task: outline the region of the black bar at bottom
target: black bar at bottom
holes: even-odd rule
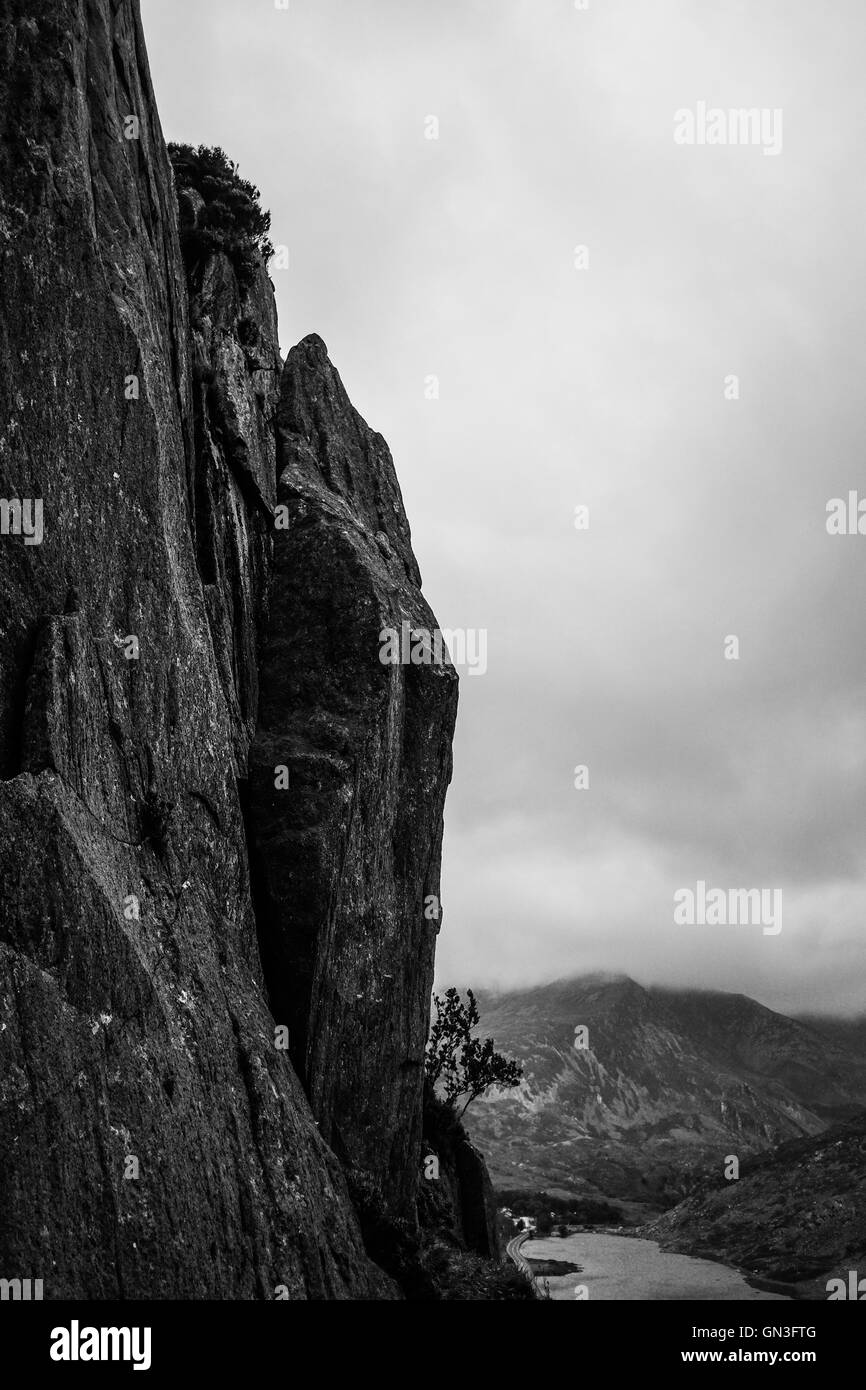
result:
[[[626,1370],[694,1373],[718,1365],[771,1370],[792,1366],[821,1374],[823,1384],[859,1365],[866,1322],[862,1312],[833,1303],[578,1302],[555,1307],[550,1304],[468,1304],[457,1312],[427,1303],[333,1303],[63,1302],[0,1303],[0,1334],[4,1369],[15,1364],[18,1377],[37,1372],[62,1385],[71,1376],[92,1379],[105,1373],[160,1384],[212,1373],[222,1384],[235,1378],[259,1381],[281,1367],[280,1380],[304,1383],[345,1366],[355,1376],[366,1367],[387,1384],[436,1379],[437,1363],[445,1384],[466,1370],[467,1356],[480,1356],[488,1378],[500,1356],[512,1381],[518,1364],[525,1357],[531,1375],[559,1380],[567,1366],[585,1384],[587,1371],[612,1377]]]

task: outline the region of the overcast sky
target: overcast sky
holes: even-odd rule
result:
[[[861,0],[592,0],[583,12],[570,0],[288,0],[141,0],[165,138],[222,145],[261,190],[275,242],[289,247],[290,269],[274,272],[284,350],[312,330],[322,336],[356,406],[393,450],[428,598],[443,627],[488,630],[488,673],[462,676],[453,786],[447,799],[439,976],[452,983],[516,986],[595,969],[623,970],[642,981],[738,990],[780,1009],[866,1010],[866,536],[828,536],[826,502],[865,487],[864,446],[866,193],[863,180],[865,8]],[[701,880],[713,887],[782,889],[784,927],[674,925],[673,893]],[[707,107],[781,110],[781,153],[753,145],[676,144],[675,113]],[[589,766],[589,789],[574,789],[575,765]],[[574,529],[576,506],[589,506],[589,530]],[[727,636],[739,637],[739,661],[724,659]],[[440,399],[425,398],[425,378],[439,377]],[[588,247],[588,267],[575,268],[575,246]],[[739,377],[739,399],[725,399],[729,376]]]

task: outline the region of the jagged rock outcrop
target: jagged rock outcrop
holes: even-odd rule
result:
[[[311,335],[289,353],[282,379],[277,436],[279,479],[276,497],[288,526],[275,531],[269,634],[262,661],[259,729],[251,757],[249,821],[263,962],[275,1016],[289,1025],[293,1059],[306,1087],[323,1136],[352,1171],[379,1184],[386,1211],[412,1219],[419,1171],[424,1050],[428,1027],[435,941],[440,924],[439,875],[444,795],[451,775],[451,741],[456,710],[457,677],[450,663],[382,664],[382,630],[434,630],[437,622],[423,598],[400,493],[388,448],[353,409],[321,339]],[[276,788],[275,768],[288,770],[289,788]]]
[[[8,312],[0,325],[0,496],[42,501],[43,544],[0,536],[0,1156],[0,1273],[44,1279],[46,1297],[270,1298],[279,1284],[294,1298],[391,1297],[396,1288],[366,1256],[341,1166],[321,1136],[289,1057],[276,1048],[254,916],[241,799],[257,704],[255,649],[275,482],[267,424],[272,397],[273,315],[264,280],[243,295],[217,256],[194,288],[191,336],[171,174],[154,106],[137,7],[131,0],[8,0],[1,8],[0,286]],[[350,983],[363,993],[361,962],[372,956],[397,976],[388,1021],[372,993],[352,1024],[309,1027],[312,1093],[332,1133],[348,1076],[360,1091],[380,1065],[368,1050],[379,1040],[387,1077],[405,1061],[411,1078],[420,1064],[433,929],[398,913],[436,888],[435,826],[447,777],[442,722],[425,685],[379,704],[379,768],[391,778],[375,808],[366,792],[356,811],[383,819],[388,832],[349,833],[335,852],[350,874],[332,879],[332,889],[348,903],[366,855],[400,824],[393,893],[384,918],[341,916],[328,963],[332,986],[316,989],[317,1018],[332,1021]],[[369,1152],[388,1156],[389,1181],[406,1193],[415,1177],[399,1172],[416,1148],[410,1079],[382,1116],[371,1103]],[[377,746],[372,714],[368,742],[352,754],[360,775]],[[337,652],[342,624],[353,633],[354,613],[346,613],[328,639]],[[404,565],[401,529],[382,527]],[[417,845],[427,845],[431,861],[412,861]],[[409,787],[427,757],[428,781]],[[357,1051],[348,1073],[339,1048]]]
[[[496,1198],[483,1156],[471,1143],[463,1127],[450,1108],[430,1094],[428,1087],[425,1093],[423,1137],[424,1160],[423,1167],[424,1178],[419,1189],[419,1217],[426,1236],[446,1240],[461,1248],[494,1260],[501,1258],[502,1252],[498,1229]]]

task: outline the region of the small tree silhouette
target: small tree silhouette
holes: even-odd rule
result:
[[[479,1012],[472,989],[467,990],[468,1004],[463,1004],[458,989],[450,988],[441,996],[432,996],[436,1014],[431,1030],[426,1057],[426,1074],[432,1086],[438,1083],[444,1086],[445,1101],[456,1110],[460,1097],[467,1097],[457,1115],[460,1120],[471,1102],[492,1086],[510,1088],[519,1084],[524,1070],[519,1064],[497,1052],[492,1037],[482,1041],[473,1035],[473,1030],[479,1023]]]

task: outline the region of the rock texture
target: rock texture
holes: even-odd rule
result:
[[[501,1259],[502,1252],[498,1229],[496,1198],[483,1156],[470,1142],[462,1125],[454,1119],[447,1107],[430,1096],[428,1091],[425,1097],[424,1122],[424,1177],[420,1190],[419,1211],[422,1224],[429,1236],[447,1240],[458,1247],[492,1259]]]
[[[276,479],[274,423],[282,365],[279,351],[274,293],[263,264],[249,287],[240,284],[228,257],[217,253],[191,269],[189,280],[195,446],[193,480],[195,548],[221,686],[229,710],[238,766],[245,769],[258,711],[258,651],[266,620],[269,564],[272,548]]]
[[[424,896],[438,894],[438,859],[457,682],[451,669],[383,668],[377,656],[377,627],[403,614],[430,626],[388,451],[351,410],[320,342],[309,339],[291,356],[280,391],[279,463],[273,425],[279,374],[273,295],[264,272],[245,290],[220,254],[196,269],[188,290],[178,244],[174,187],[152,95],[137,5],[131,0],[4,0],[0,8],[0,293],[8,311],[0,323],[0,497],[43,499],[43,544],[0,535],[0,1275],[43,1278],[46,1298],[272,1298],[280,1285],[291,1298],[395,1297],[399,1290],[365,1252],[343,1165],[378,1171],[386,1203],[411,1217],[420,1156],[421,1072],[437,921],[424,918]],[[267,657],[257,664],[276,536]],[[275,1022],[290,1023],[294,1062],[275,1045]],[[273,530],[273,508],[283,498],[292,515],[289,532]],[[291,791],[274,790],[273,764],[290,765]]]
[[[436,621],[423,599],[400,492],[388,448],[353,409],[320,339],[312,335],[290,352],[283,376],[278,418],[278,502],[289,525],[276,531],[268,640],[262,660],[259,729],[251,759],[250,826],[263,961],[275,1015],[289,1026],[294,1060],[326,1139],[349,1167],[380,1182],[387,1209],[404,1217],[413,1212],[419,1170],[424,1049],[428,1030],[435,939],[440,925],[439,874],[444,796],[450,777],[458,678],[450,664],[382,664],[382,630],[435,629]],[[290,789],[276,789],[275,769],[287,767]]]

